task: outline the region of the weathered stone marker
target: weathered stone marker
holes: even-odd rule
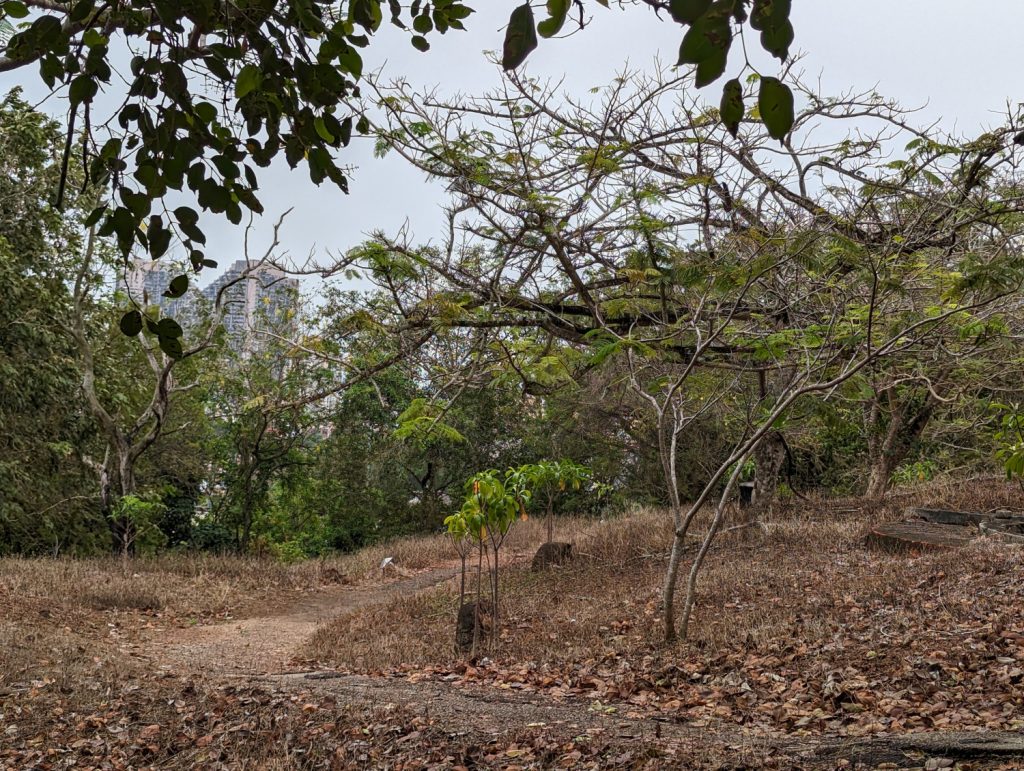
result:
[[[552,566],[564,564],[572,559],[572,544],[561,542],[548,542],[540,546],[533,559],[532,564],[532,570],[537,571],[544,570]]]

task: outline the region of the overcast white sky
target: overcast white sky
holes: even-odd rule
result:
[[[824,94],[872,87],[907,106],[924,106],[923,115],[970,134],[996,122],[1007,101],[1024,102],[1024,2],[1020,0],[898,0],[794,0],[792,20],[797,33],[794,49],[804,52],[802,67],[808,77],[819,77]],[[294,257],[315,250],[342,251],[360,242],[371,229],[395,230],[408,220],[417,239],[426,242],[439,232],[444,191],[396,158],[373,159],[371,141],[355,139],[342,159],[357,166],[348,197],[327,183],[315,188],[304,170],[270,169],[263,176],[261,197],[267,212],[257,231],[266,237],[272,220],[288,207],[295,207],[283,230],[283,244]],[[525,66],[533,77],[566,77],[566,87],[581,96],[589,88],[607,84],[627,61],[634,67],[652,67],[656,56],[669,65],[675,61],[681,29],[641,8],[603,9],[591,1],[593,22],[584,32],[562,40],[543,40]],[[367,70],[383,66],[385,75],[404,76],[414,84],[473,94],[488,90],[501,80],[498,69],[487,62],[483,51],[500,49],[505,19],[519,0],[476,0],[477,13],[467,19],[468,32],[431,35],[432,50],[424,55],[412,49],[405,36],[384,29],[365,54]],[[242,254],[242,230],[221,218],[207,217],[208,254],[224,267]],[[1,90],[36,79],[35,69],[0,75]],[[720,82],[707,88],[709,99],[717,104]],[[777,70],[776,65],[761,59],[764,73]],[[51,99],[47,108],[62,111]],[[42,93],[34,82],[31,95]]]

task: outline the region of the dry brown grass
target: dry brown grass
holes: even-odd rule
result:
[[[379,564],[387,556],[403,569],[416,570],[453,562],[457,558],[446,535],[437,535],[405,537],[378,544],[352,554],[286,565],[266,558],[180,553],[134,559],[126,563],[117,558],[80,559],[0,558],[0,608],[13,617],[41,606],[71,611],[98,610],[135,610],[158,611],[180,616],[200,616],[247,612],[270,596],[310,590],[343,580],[354,583],[379,580]],[[612,560],[644,558],[650,549],[663,550],[668,525],[657,512],[636,513],[639,529],[605,528],[598,521],[565,517],[556,521],[555,540],[571,541],[586,555]],[[533,549],[546,538],[546,525],[538,517],[517,524],[504,548],[506,554],[520,560],[531,557]]]
[[[823,647],[842,630],[844,602],[865,603],[937,574],[956,575],[965,553],[937,553],[910,559],[866,551],[862,546],[863,535],[872,522],[901,518],[906,507],[918,505],[983,510],[1020,507],[1024,499],[1018,486],[987,478],[969,483],[939,483],[893,494],[882,506],[867,505],[859,499],[788,501],[768,519],[765,532],[739,531],[725,535],[713,550],[700,577],[691,644],[700,650],[714,651],[741,642],[756,648],[794,639]],[[555,539],[574,541],[577,557],[570,565],[539,575],[521,565],[505,568],[502,584],[503,640],[489,655],[506,662],[569,663],[611,655],[661,655],[660,594],[672,526],[665,512],[641,509],[607,521],[560,520]],[[452,646],[459,593],[455,582],[434,590],[362,610],[321,627],[306,648],[310,658],[367,672],[402,666],[451,665],[459,659]],[[1021,561],[1018,551],[995,545],[980,545],[970,550],[973,570],[960,571],[964,580],[982,581],[987,572],[1010,569]],[[508,545],[509,552],[528,556],[545,537],[541,521],[518,525]],[[887,624],[929,623],[900,604],[897,596]],[[698,535],[706,525],[706,517],[694,526]]]
[[[90,610],[139,610],[162,611],[169,615],[197,617],[247,612],[271,597],[285,596],[290,592],[308,591],[343,580],[356,582],[372,572],[376,551],[388,551],[383,545],[370,552],[286,565],[266,558],[192,554],[183,553],[133,559],[126,563],[117,558],[77,559],[0,559],[0,607],[15,616],[40,604],[69,611]],[[413,567],[428,564],[437,552],[426,543],[417,553],[410,541],[402,546],[400,561],[407,560]]]
[[[535,549],[546,540],[546,525],[540,517],[517,523],[502,548],[509,565],[503,569],[503,626],[508,634],[501,650],[510,657],[533,654],[548,647],[550,642],[537,645],[532,629],[540,635],[550,620],[566,616],[565,628],[557,639],[557,647],[566,656],[592,652],[593,636],[583,632],[608,623],[607,615],[613,607],[635,604],[637,575],[644,575],[643,584],[656,584],[671,533],[671,522],[661,511],[640,508],[606,521],[562,516],[555,523],[554,540],[574,543],[575,562],[547,574],[534,574],[526,569]],[[339,619],[319,629],[306,651],[313,658],[371,671],[403,664],[449,663],[455,660],[453,646],[454,624],[458,603],[458,584],[456,580],[434,590],[373,607]],[[436,537],[437,559],[451,562],[455,555],[450,543],[442,537]],[[632,581],[619,580],[629,575]]]
[[[373,575],[383,559],[392,556],[397,564],[407,569],[414,570],[450,563],[458,558],[447,535],[438,533],[430,535],[402,537],[368,547],[354,554],[341,556],[332,561],[333,565],[352,577]],[[521,558],[532,555],[532,551],[546,539],[546,525],[543,517],[532,517],[527,520],[518,522],[509,535],[503,547],[505,554]],[[572,517],[558,517],[555,524],[554,540],[578,543],[595,536],[599,537],[603,531],[594,520]],[[651,521],[661,518],[652,516]]]
[[[393,557],[395,563],[406,569],[415,570],[429,567],[450,561],[452,557],[451,545],[446,536],[440,533],[429,535],[400,537],[367,547],[355,553],[341,556],[331,561],[344,573],[355,578],[374,574],[385,557]]]

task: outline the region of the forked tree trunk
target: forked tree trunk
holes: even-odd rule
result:
[[[907,457],[915,442],[919,440],[933,415],[938,402],[930,392],[919,405],[910,398],[900,403],[893,394],[889,394],[887,409],[883,409],[879,403],[881,397],[877,397],[871,407],[868,425],[868,451],[870,463],[869,476],[865,494],[868,499],[876,501],[882,500],[889,488],[892,474]]]
[[[748,456],[744,455],[737,463],[718,501],[712,523],[694,559],[688,576],[682,617],[680,627],[680,634],[683,640],[687,639],[690,619],[695,601],[695,597],[697,580],[705,558],[723,521],[727,505],[740,476],[742,465]],[[756,444],[753,451],[757,449]]]

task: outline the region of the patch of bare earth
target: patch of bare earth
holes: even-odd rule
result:
[[[398,600],[452,579],[456,573],[450,565],[412,572],[402,570],[408,575],[378,583],[329,587],[283,603],[269,604],[250,617],[215,624],[165,630],[150,635],[151,646],[148,654],[160,668],[213,675],[261,675],[278,673],[295,668],[297,654],[319,625],[371,605]]]

